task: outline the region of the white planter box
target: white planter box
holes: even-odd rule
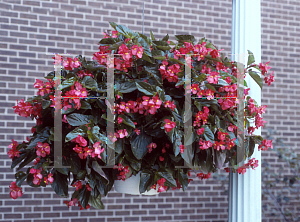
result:
[[[139,173],[135,176],[133,175],[129,178],[124,181],[122,180],[116,180],[114,183],[114,187],[117,192],[122,193],[134,195],[140,195],[139,190],[140,177],[140,173]],[[158,193],[157,191],[158,187],[157,185],[157,190],[153,189],[144,193],[141,194],[145,195],[157,195]]]

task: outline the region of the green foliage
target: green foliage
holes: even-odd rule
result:
[[[175,35],[176,43],[169,41],[169,34],[158,41],[150,31],[150,37],[133,31],[124,26],[110,22],[111,26],[117,31],[117,35],[99,40],[100,48],[114,54],[120,54],[120,47],[128,53],[121,56],[115,56],[114,65],[114,85],[108,83],[107,65],[104,61],[105,55],[101,55],[96,61],[87,61],[83,56],[77,56],[79,66],[64,69],[61,76],[62,108],[63,121],[62,126],[62,168],[55,166],[54,133],[54,119],[55,111],[53,104],[55,89],[51,87],[50,92],[30,98],[27,102],[34,107],[36,112],[41,109],[40,115],[33,113],[29,117],[41,120],[39,125],[34,127],[35,131],[29,141],[18,145],[19,155],[13,158],[11,168],[18,167],[15,175],[18,187],[25,181],[32,187],[46,186],[43,180],[40,184],[34,184],[34,175],[29,173],[30,167],[26,172],[18,171],[39,157],[40,161],[33,169],[40,169],[44,178],[53,173],[54,180],[51,185],[56,194],[67,198],[69,183],[68,179],[73,178],[72,185],[80,180],[83,186],[73,193],[72,197],[77,199],[85,209],[89,204],[98,209],[104,208],[101,198],[110,191],[114,183],[121,175],[117,168],[106,168],[109,159],[115,160],[115,165],[129,168],[125,179],[140,173],[139,192],[143,193],[150,190],[162,177],[167,181],[163,184],[169,189],[181,185],[183,190],[187,189],[189,182],[189,169],[177,169],[186,163],[190,167],[194,166],[206,174],[212,173],[226,165],[233,166],[237,164],[232,161],[235,157],[236,146],[223,150],[216,150],[214,146],[204,149],[200,149],[199,141],[219,142],[218,132],[226,133],[226,141],[235,140],[237,136],[227,128],[232,124],[236,125],[236,107],[224,108],[218,98],[193,98],[198,95],[193,92],[191,102],[186,101],[187,80],[185,74],[185,56],[176,57],[176,53],[187,50],[188,45],[193,46],[206,42],[207,53],[198,60],[198,56],[191,56],[191,84],[197,84],[201,92],[209,89],[223,96],[227,93],[223,89],[237,83],[235,69],[228,58],[223,56],[217,57],[211,54],[217,47],[204,38],[198,43],[193,35]],[[254,151],[255,145],[261,143],[262,137],[245,137],[246,157],[251,157]],[[48,143],[51,152],[43,156],[37,156],[37,142]],[[204,65],[212,71],[218,73],[219,80],[213,84],[207,79],[209,74],[201,72]],[[262,81],[258,74],[250,69],[249,74],[262,87]],[[108,90],[116,99],[112,105],[110,99],[102,99],[108,96]],[[56,74],[52,72],[45,77],[50,83]],[[249,52],[248,65],[254,63],[254,56]],[[169,130],[166,120],[171,121],[176,126]],[[249,126],[249,119],[253,117],[247,111],[245,121]],[[220,71],[217,67],[221,63],[229,69]],[[132,48],[138,46],[143,48],[143,53],[139,53]],[[114,127],[114,132],[106,132],[109,125]],[[298,181],[291,177],[288,181],[292,185]],[[115,115],[114,119],[108,118],[110,112]],[[88,98],[80,98],[81,94],[88,95]],[[192,49],[185,54],[195,54]],[[202,128],[205,129],[203,133],[196,132]],[[95,148],[99,144],[101,152]],[[129,60],[123,60],[129,54]],[[82,140],[75,142],[75,137]],[[229,77],[232,84],[227,83]],[[150,150],[149,144],[154,145]],[[113,144],[114,136],[117,140]],[[192,122],[190,126],[184,125]]]
[[[295,203],[299,203],[300,184],[300,154],[296,150],[289,147],[284,143],[283,139],[279,137],[277,131],[269,128],[267,128],[266,140],[273,140],[273,150],[277,156],[275,161],[282,165],[280,168],[274,171],[274,166],[270,163],[265,161],[262,165],[262,194],[263,198],[267,198],[271,201],[265,202],[262,207],[263,213],[266,216],[270,215],[270,211],[273,216],[278,218],[282,221],[288,222],[293,221],[299,221],[299,212],[297,209],[291,210],[291,204]],[[269,210],[273,207],[273,213]]]

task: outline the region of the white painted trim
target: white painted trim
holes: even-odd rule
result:
[[[261,154],[256,145],[256,148],[253,157],[259,160],[259,166],[254,170],[249,169],[244,175],[230,173],[229,190],[229,222],[261,222]],[[249,50],[253,52],[257,64],[261,62],[261,0],[232,0],[232,54],[245,53]],[[258,85],[250,78],[246,78],[248,85],[251,89],[248,94],[259,103],[257,104],[261,104],[261,91]],[[261,129],[255,131],[256,136],[261,134]],[[232,59],[235,60],[234,55],[232,55]]]

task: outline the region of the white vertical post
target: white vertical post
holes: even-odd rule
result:
[[[255,159],[259,160],[259,166],[255,170],[249,169],[247,171],[243,176],[236,173],[230,173],[229,190],[229,222],[261,222],[261,154],[256,147],[253,156]],[[252,51],[255,57],[255,63],[258,64],[261,60],[261,11],[260,0],[232,0],[232,51],[232,60],[235,60],[237,54],[247,54],[247,50]],[[250,88],[249,95],[261,105],[261,88],[250,78],[246,77],[246,80]],[[259,135],[261,134],[261,129],[254,131],[254,134]],[[247,56],[245,60],[247,64]]]

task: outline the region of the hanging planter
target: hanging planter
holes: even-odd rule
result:
[[[129,178],[123,181],[124,180],[116,180],[114,183],[114,187],[116,192],[122,193],[134,195],[141,195],[139,194],[148,195],[155,195],[159,194],[157,190],[159,188],[157,187],[156,189],[152,189],[143,193],[140,193],[139,189],[140,185],[140,172],[135,176],[133,175]]]
[[[94,54],[94,61],[87,61],[81,56],[74,58],[67,58],[62,61],[63,69],[61,73],[62,111],[62,165],[70,167],[62,168],[54,167],[54,142],[55,72],[46,75],[47,83],[37,79],[34,87],[39,89],[38,94],[27,101],[21,100],[14,108],[16,113],[21,116],[36,119],[37,123],[32,129],[33,135],[21,144],[13,140],[8,153],[12,161],[12,168],[17,166],[16,181],[11,183],[11,197],[15,199],[23,195],[21,185],[25,180],[30,186],[37,187],[51,185],[56,194],[68,198],[69,183],[74,189],[72,199],[64,202],[69,206],[77,205],[86,210],[91,205],[96,208],[103,208],[101,197],[106,196],[113,186],[119,192],[150,195],[173,189],[187,189],[190,179],[191,167],[196,167],[201,171],[196,175],[201,179],[207,179],[214,172],[225,167],[231,167],[234,172],[243,173],[249,168],[254,168],[259,164],[252,157],[255,145],[259,143],[259,149],[266,149],[272,146],[272,141],[266,141],[260,136],[253,135],[254,129],[263,126],[262,114],[265,107],[259,106],[248,95],[247,83],[245,81],[245,119],[246,135],[244,141],[237,140],[236,134],[237,92],[238,75],[237,64],[220,54],[218,48],[204,38],[197,42],[192,35],[176,35],[177,44],[170,40],[168,35],[161,40],[156,40],[151,31],[151,39],[139,33],[134,32],[124,26],[110,23],[115,30],[112,34],[106,33],[104,38],[100,41],[99,51]],[[256,65],[251,52],[244,73],[251,76],[262,88],[262,80],[257,72],[265,76],[265,82],[269,84],[273,81],[273,75],[266,76],[269,67],[265,64]],[[185,70],[188,66],[191,71],[191,87],[190,92],[192,97],[189,112],[185,110]],[[242,167],[237,167],[237,143],[244,143],[245,151],[242,160],[251,159]],[[114,142],[115,168],[105,168],[110,147]],[[107,97],[107,87],[114,89],[115,101],[114,107],[106,100],[95,97]],[[114,69],[114,86],[108,86],[107,66]],[[107,125],[113,121],[115,132],[106,134]],[[184,139],[185,125],[191,122],[185,144]],[[108,119],[107,112],[115,112],[115,120]],[[115,55],[113,63],[109,62],[108,54]],[[34,166],[28,166],[27,170],[21,170],[33,161]],[[190,60],[186,60],[186,55],[190,56]],[[254,125],[249,124],[254,119]],[[177,168],[185,166],[189,168]]]

